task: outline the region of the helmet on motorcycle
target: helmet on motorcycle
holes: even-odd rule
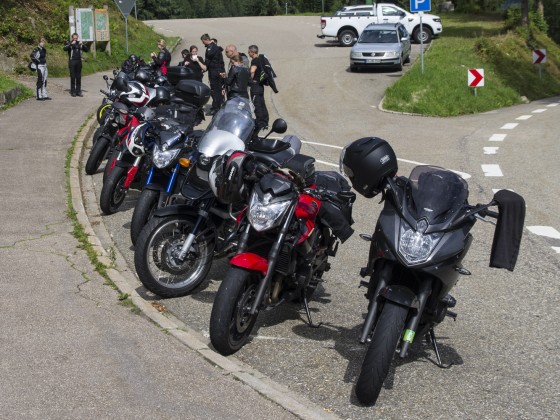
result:
[[[152,101],[153,105],[168,104],[170,103],[171,97],[169,90],[167,88],[160,86],[156,87],[156,92],[155,97]]]
[[[254,160],[253,156],[244,152],[238,151],[230,151],[225,154],[220,156],[215,159],[209,172],[209,181],[210,187],[218,200],[225,204],[237,203],[247,199],[248,189],[244,181],[244,176],[247,172],[247,167],[248,163]]]
[[[150,80],[150,75],[147,70],[143,69],[139,69],[136,73],[135,75],[135,79],[140,82],[144,84],[148,83]]]
[[[128,82],[127,82],[126,78],[122,77],[117,77],[114,82],[114,87],[117,91],[124,92],[128,92],[129,90]]]
[[[138,58],[136,55],[133,54],[129,56],[128,60],[129,60],[132,65],[133,63],[133,65],[137,63],[139,59]]]
[[[139,157],[145,154],[144,140],[146,132],[150,125],[146,123],[142,123],[134,128],[129,134],[126,140],[126,144],[128,149],[133,156]]]
[[[367,137],[356,140],[345,147],[340,154],[340,170],[344,175],[348,177],[354,189],[366,198],[371,198],[378,194],[383,189],[383,182],[386,177],[395,175],[398,169],[397,159],[394,151],[387,141],[376,137]]]
[[[170,84],[165,76],[161,75],[157,77],[155,81],[156,85],[161,86],[166,86]]]

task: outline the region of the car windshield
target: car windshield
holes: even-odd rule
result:
[[[359,43],[376,43],[374,44],[383,43],[398,43],[398,36],[396,30],[369,30],[363,32],[359,39]]]

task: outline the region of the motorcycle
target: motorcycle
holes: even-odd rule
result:
[[[181,203],[157,209],[137,238],[134,257],[135,269],[140,280],[148,290],[162,297],[178,297],[190,293],[205,279],[214,258],[220,258],[230,254],[235,247],[239,228],[243,222],[241,215],[243,207],[223,203],[217,200],[209,184],[209,172],[216,159],[232,149],[243,150],[253,134],[254,128],[249,100],[241,98],[234,98],[226,103],[216,114],[196,146],[182,163],[189,168],[181,189]],[[295,153],[290,142],[285,142],[282,147],[272,148],[262,153],[272,157],[291,156]],[[287,129],[284,120],[276,120],[273,124],[271,132],[282,132]]]
[[[299,154],[281,165],[273,165],[270,171],[257,169],[257,174],[264,173],[254,185],[247,210],[248,223],[241,234],[236,254],[230,261],[231,267],[223,279],[215,298],[210,319],[210,339],[215,349],[222,355],[233,354],[246,344],[261,310],[270,309],[286,301],[298,300],[303,304],[309,326],[318,327],[312,320],[308,302],[330,266],[329,258],[336,255],[339,243],[349,238],[353,232],[350,226],[352,222],[351,209],[356,195],[350,191],[349,184],[336,172],[314,172],[314,158]],[[225,175],[222,182],[227,182],[231,176]],[[226,169],[225,174],[231,173]]]
[[[397,166],[395,153],[387,142],[378,138],[363,138],[348,145],[341,153],[340,170],[347,175],[358,192],[368,198],[381,194],[384,204],[373,235],[359,235],[370,244],[368,264],[360,272],[361,277],[370,279],[360,283],[367,288],[368,309],[359,341],[368,346],[355,389],[358,400],[365,405],[374,405],[377,400],[395,354],[404,359],[416,337],[425,337],[434,349],[438,368],[450,367],[442,363],[434,330],[446,317],[456,318],[457,314],[451,311],[457,302],[449,293],[460,277],[471,274],[462,264],[474,237],[469,233],[477,219],[494,223],[489,218],[497,219],[490,261],[490,267],[514,269],[519,249],[525,214],[525,202],[518,194],[505,190],[498,191],[489,204],[468,205],[468,184],[455,173],[440,167],[425,165],[415,167],[408,178],[402,176],[396,177]],[[488,209],[497,205],[499,213]]]

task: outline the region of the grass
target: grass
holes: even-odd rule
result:
[[[532,100],[560,94],[560,48],[544,34],[534,32],[531,37],[516,31],[505,32],[504,21],[498,17],[451,14],[442,16],[444,30],[443,35],[433,41],[431,47],[424,55],[424,73],[421,72],[421,66],[418,62],[394,85],[387,90],[384,105],[385,109],[434,116],[451,116],[483,112],[520,103],[526,98]],[[474,89],[467,86],[467,73],[470,68],[484,68],[484,87],[478,87],[475,96]],[[539,79],[538,67],[532,64],[531,47],[547,48],[547,63],[543,66],[542,79]]]
[[[11,89],[18,87],[21,89],[21,92],[16,99],[7,103],[0,107],[1,111],[9,108],[24,100],[34,96],[33,90],[27,87],[20,84],[7,75],[0,72],[0,92],[5,92]]]

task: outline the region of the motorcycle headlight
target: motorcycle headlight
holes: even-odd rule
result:
[[[266,193],[261,200],[256,192],[254,192],[251,197],[249,206],[248,217],[251,224],[256,231],[264,231],[277,226],[281,223],[284,215],[289,208],[292,200],[287,200],[279,202],[269,203],[272,197],[270,193]]]
[[[424,234],[423,232],[427,226],[419,226],[418,231],[413,229],[411,226],[404,222],[402,222],[400,227],[399,250],[400,255],[410,264],[417,264],[426,261],[437,245],[442,236],[442,233]]]
[[[181,150],[182,149],[178,148],[168,150],[164,150],[156,145],[153,151],[152,158],[153,162],[156,167],[161,169],[166,167],[177,157]]]

